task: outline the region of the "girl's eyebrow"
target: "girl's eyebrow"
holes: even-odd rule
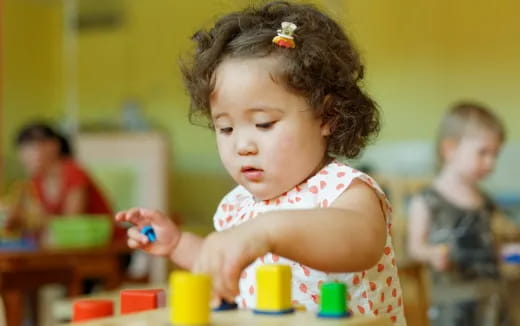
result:
[[[225,116],[229,116],[229,114],[225,112],[221,112],[217,114],[212,116],[212,119],[215,120],[219,119],[220,118]]]
[[[275,107],[254,107],[246,110],[246,113],[251,114],[259,112],[265,112],[276,111],[279,113],[283,113],[283,110],[280,109]]]
[[[275,107],[252,107],[254,108],[250,108],[246,109],[245,113],[249,115],[259,112],[268,112],[275,111],[273,112],[283,113],[283,110],[280,109]],[[230,114],[226,112],[220,112],[213,116],[212,117],[213,120],[216,120],[222,117],[226,117]]]

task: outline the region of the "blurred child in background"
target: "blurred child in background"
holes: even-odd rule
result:
[[[437,148],[439,163],[439,170],[431,186],[425,189],[413,198],[410,205],[409,242],[409,252],[412,257],[429,265],[431,270],[431,303],[430,318],[433,325],[446,326],[457,325],[497,325],[500,319],[500,278],[496,239],[492,229],[492,224],[496,208],[492,200],[478,185],[493,171],[498,156],[506,137],[504,127],[498,117],[487,108],[476,103],[460,103],[448,111],[441,122],[438,134]]]

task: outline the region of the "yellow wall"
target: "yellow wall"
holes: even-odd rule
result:
[[[474,98],[488,103],[504,117],[512,139],[519,141],[520,133],[515,127],[520,117],[520,96],[517,89],[520,73],[520,41],[520,24],[517,19],[520,3],[510,0],[493,3],[477,0],[398,1],[378,0],[365,1],[359,0],[342,1],[322,0],[322,5],[331,9],[353,37],[367,66],[367,88],[379,103],[384,115],[384,127],[380,140],[429,139],[443,110],[453,101],[460,98]],[[192,221],[209,220],[219,198],[232,186],[220,164],[211,132],[189,124],[187,120],[188,103],[177,67],[178,57],[191,47],[190,35],[201,25],[208,26],[219,13],[248,2],[244,0],[207,0],[203,6],[200,1],[174,1],[170,0],[142,1],[122,0],[125,10],[125,23],[119,28],[103,32],[94,30],[80,34],[78,39],[79,53],[78,58],[80,117],[83,122],[118,123],[123,102],[129,98],[139,99],[151,123],[169,134],[172,147],[173,194],[171,206]],[[63,114],[62,55],[62,9],[59,1],[5,0],[4,111],[1,134],[4,145],[9,147],[16,128],[35,115],[57,119]],[[10,150],[7,162],[15,162]]]
[[[463,98],[480,100],[494,108],[505,120],[511,139],[520,140],[520,130],[516,127],[520,118],[520,95],[517,90],[520,80],[520,23],[516,14],[520,9],[520,2],[512,0],[492,2],[482,0],[432,1],[403,0],[397,1],[375,0],[369,1],[344,1],[346,29],[351,31],[367,65],[368,87],[384,111],[385,123],[381,140],[413,139],[417,138],[428,139],[434,134],[436,124],[443,111],[454,101]]]
[[[232,3],[213,2],[204,7],[196,6],[191,2],[183,1],[134,1],[128,0],[126,8],[126,23],[123,28],[102,35],[94,31],[85,33],[79,37],[79,61],[81,117],[83,121],[99,121],[100,114],[109,119],[119,120],[122,103],[129,98],[137,98],[141,103],[147,117],[153,125],[169,133],[172,150],[172,209],[179,212],[186,221],[209,222],[219,199],[232,187],[232,183],[220,165],[212,134],[209,130],[191,125],[188,121],[187,116],[189,101],[185,93],[177,64],[179,57],[187,51],[191,45],[190,37],[197,27],[210,22],[213,15],[230,7]]]
[[[0,128],[0,135],[6,163],[4,173],[5,178],[8,182],[16,169],[17,163],[12,154],[14,133],[19,126],[29,119],[47,119],[55,117],[61,114],[61,32],[61,10],[58,1],[4,0],[4,14],[1,20],[3,27],[3,69],[2,73],[3,83],[3,107]]]

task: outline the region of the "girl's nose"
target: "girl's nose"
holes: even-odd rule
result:
[[[243,156],[246,155],[253,155],[257,153],[258,149],[254,141],[250,139],[238,139],[237,142],[237,150],[238,154]]]

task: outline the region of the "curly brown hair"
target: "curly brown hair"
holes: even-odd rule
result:
[[[191,98],[190,121],[194,121],[198,115],[210,119],[210,97],[215,85],[215,71],[219,64],[227,58],[257,58],[269,56],[279,57],[279,79],[291,90],[305,97],[317,116],[330,125],[331,133],[327,140],[327,151],[331,155],[355,158],[378,131],[380,127],[378,110],[376,104],[360,87],[364,74],[364,67],[355,48],[340,26],[333,20],[310,4],[297,4],[281,1],[274,1],[257,8],[253,7],[226,15],[219,19],[210,31],[202,30],[195,33],[193,39],[197,44],[192,61],[180,63],[186,85]],[[294,35],[296,48],[292,49],[283,48],[272,43],[272,40],[284,20],[298,25]]]

